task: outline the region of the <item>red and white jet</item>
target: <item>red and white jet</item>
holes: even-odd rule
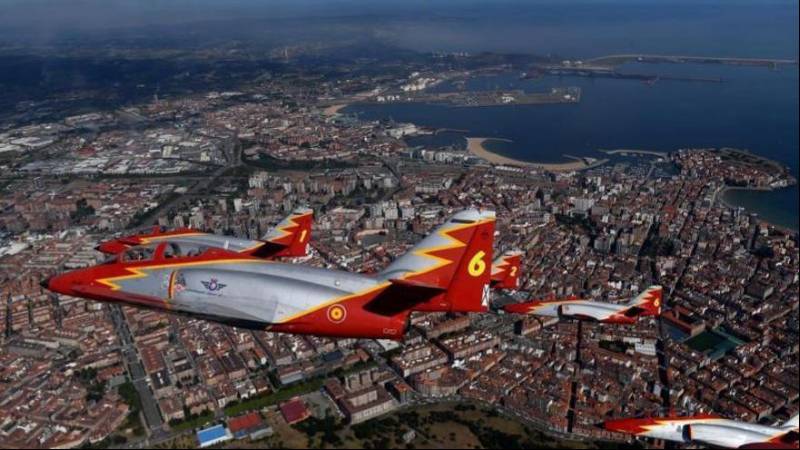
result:
[[[296,210],[271,229],[261,240],[252,240],[206,233],[189,228],[182,228],[166,231],[156,225],[150,233],[131,235],[104,242],[98,245],[97,250],[107,254],[117,255],[133,247],[166,242],[170,242],[180,245],[186,252],[200,253],[209,248],[218,248],[246,255],[269,259],[281,257],[298,257],[307,255],[313,217],[313,210],[304,208]]]
[[[658,316],[661,312],[663,290],[661,286],[652,286],[625,304],[615,304],[582,299],[574,299],[535,301],[508,305],[503,308],[506,312],[518,314],[532,314],[553,317],[571,318],[581,320],[618,324],[634,324],[641,316]]]
[[[170,240],[135,246],[102,264],[61,274],[42,282],[43,286],[56,293],[93,300],[173,312],[244,328],[332,337],[401,339],[407,328],[411,312],[484,312],[488,310],[495,215],[492,211],[468,210],[457,213],[414,247],[377,274],[368,275],[296,264],[282,263],[212,246],[197,254],[193,253],[196,244]]]
[[[509,251],[504,253],[494,260],[492,265],[491,280],[491,287],[494,289],[518,289],[519,285],[519,274],[522,252],[518,251]]]
[[[653,418],[632,418],[612,420],[603,423],[604,428],[610,431],[632,434],[638,436],[684,443],[703,444],[726,448],[766,449],[798,448],[798,414],[779,426],[768,426],[730,420],[711,415],[695,415],[697,416]]]

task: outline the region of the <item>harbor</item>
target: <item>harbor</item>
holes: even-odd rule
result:
[[[417,103],[438,104],[456,107],[478,107],[520,105],[569,104],[579,103],[581,99],[581,87],[555,87],[545,92],[526,92],[520,89],[484,91],[429,92],[421,92],[397,94],[388,94],[377,96],[366,103],[384,104],[391,103]]]

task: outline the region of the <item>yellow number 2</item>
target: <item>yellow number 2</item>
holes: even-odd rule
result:
[[[482,251],[478,251],[472,258],[469,263],[468,270],[469,274],[474,277],[477,277],[483,274],[486,268],[486,264],[483,259],[486,253]]]

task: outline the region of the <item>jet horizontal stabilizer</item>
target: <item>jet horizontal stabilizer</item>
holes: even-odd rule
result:
[[[446,290],[446,287],[439,286],[409,279],[390,279],[389,281],[395,285],[404,286],[412,288],[429,289],[435,291],[442,291]]]

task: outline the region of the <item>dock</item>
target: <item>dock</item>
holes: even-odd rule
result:
[[[668,152],[664,152],[651,150],[637,149],[600,149],[601,152],[611,155],[620,155],[624,156],[631,155],[642,155],[655,156],[663,158],[667,158],[670,154]]]
[[[478,91],[431,93],[422,92],[411,94],[400,94],[386,95],[383,100],[375,99],[365,103],[419,103],[440,104],[455,107],[476,107],[522,105],[569,104],[579,103],[581,99],[581,87],[555,87],[546,92],[526,92],[518,89],[498,91]]]
[[[629,62],[664,63],[688,63],[711,64],[748,65],[749,66],[764,66],[773,68],[784,65],[797,65],[797,60],[793,59],[751,58],[725,57],[713,57],[678,55],[627,54],[620,54],[616,55],[609,55],[587,60],[583,63],[590,66],[599,66],[612,67]]]

